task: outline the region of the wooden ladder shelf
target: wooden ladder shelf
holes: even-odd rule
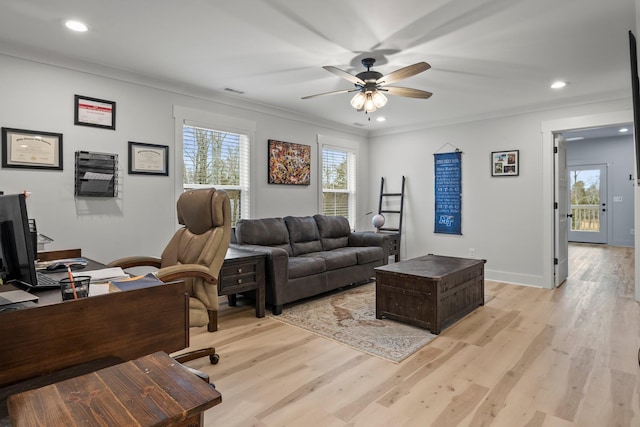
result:
[[[394,255],[396,262],[400,261],[400,243],[402,228],[405,182],[405,176],[402,177],[401,191],[396,193],[385,192],[385,182],[384,177],[381,177],[380,194],[379,198],[378,213],[385,217],[385,226],[380,227],[378,231],[390,234],[392,237],[390,251],[390,255]],[[399,209],[388,209],[386,204],[384,207],[382,203],[388,201],[395,204],[399,203]],[[397,220],[393,223],[397,224],[397,227],[388,226],[390,217]]]

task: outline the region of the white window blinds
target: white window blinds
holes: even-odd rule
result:
[[[326,215],[340,215],[346,217],[352,226],[355,224],[356,164],[356,157],[354,152],[347,149],[323,145],[322,148],[322,212]]]
[[[249,136],[243,134],[223,131],[184,123],[183,130],[183,177],[184,189],[213,187],[224,190],[228,193],[231,202],[232,226],[240,218],[247,218],[249,211]]]

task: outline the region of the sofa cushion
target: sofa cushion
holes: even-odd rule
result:
[[[351,230],[348,220],[342,216],[329,216],[316,214],[313,218],[316,222],[318,229],[323,250],[328,251],[338,248],[347,246]]]
[[[343,251],[339,248],[331,251],[318,252],[301,255],[301,257],[311,257],[324,259],[327,271],[343,268],[355,265],[358,263],[356,251]]]
[[[293,256],[297,256],[308,253],[322,251],[322,247],[316,222],[311,216],[303,217],[298,217],[288,216],[283,218],[289,233],[289,242],[293,252]]]
[[[262,219],[242,219],[238,220],[235,229],[235,238],[238,244],[245,244],[267,246],[276,247],[284,249],[292,256],[292,251],[289,240],[289,233],[287,227],[283,218],[266,218]]]
[[[360,246],[356,247],[350,247],[340,248],[331,252],[337,252],[342,253],[343,256],[348,253],[353,254],[357,257],[357,264],[361,265],[382,260],[384,259],[384,252],[383,248],[375,246],[368,247],[364,246]]]
[[[289,279],[292,279],[314,275],[326,271],[325,263],[324,259],[302,256],[298,257],[289,257]]]

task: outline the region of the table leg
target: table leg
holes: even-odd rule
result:
[[[265,297],[266,299],[265,291],[265,287],[262,283],[256,290],[256,299],[255,303],[256,307],[256,317],[261,318],[265,316]]]
[[[237,304],[236,298],[236,294],[229,294],[227,295],[228,305],[231,306],[236,306]]]

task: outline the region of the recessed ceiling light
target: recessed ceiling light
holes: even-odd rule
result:
[[[378,118],[377,116],[376,121],[381,122],[387,121],[386,120],[386,118],[381,116],[379,117]]]
[[[625,133],[629,131],[629,129],[628,128],[624,128],[624,127],[620,129],[619,130],[620,133]]]
[[[567,83],[563,81],[556,81],[552,83],[550,87],[553,89],[560,89],[565,87]]]
[[[574,137],[566,138],[566,141],[575,141],[582,140],[585,138],[581,136],[579,137]]]
[[[79,21],[75,20],[68,20],[64,22],[64,25],[69,29],[78,32],[85,32],[88,30],[88,26],[85,24]]]

